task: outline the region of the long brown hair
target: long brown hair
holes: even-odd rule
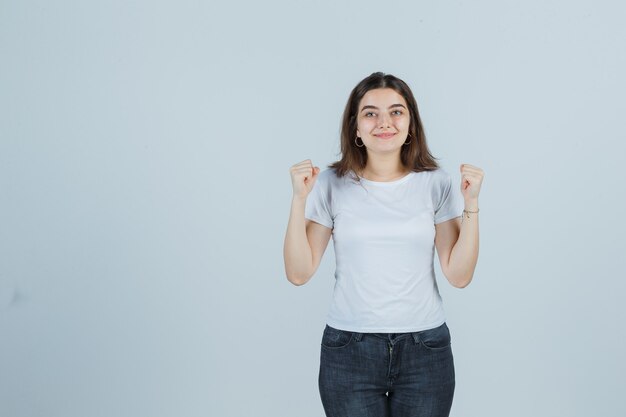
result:
[[[327,166],[336,170],[336,176],[342,177],[350,171],[357,173],[362,172],[366,165],[367,159],[367,152],[365,147],[358,147],[355,142],[357,126],[358,103],[369,90],[380,88],[391,88],[404,97],[410,114],[409,134],[411,138],[409,145],[403,145],[400,154],[401,162],[405,169],[416,172],[431,171],[439,168],[435,157],[431,154],[426,142],[426,138],[415,98],[409,86],[402,80],[392,75],[381,72],[375,72],[358,83],[351,92],[344,110],[341,128],[341,159]],[[360,181],[358,175],[352,179]]]

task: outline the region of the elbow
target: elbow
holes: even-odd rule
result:
[[[301,286],[307,283],[311,279],[314,274],[316,270],[311,263],[307,264],[299,261],[291,261],[285,256],[284,272],[287,279],[290,283],[296,286]]]
[[[310,268],[299,268],[295,265],[289,262],[288,263],[285,257],[285,275],[288,281],[295,286],[299,286],[303,285],[309,281],[313,274],[310,272]]]
[[[291,279],[288,278],[288,281],[295,286],[301,286],[305,284],[306,282],[307,281],[303,281]]]
[[[443,272],[448,281],[453,287],[457,288],[462,289],[468,286],[471,282],[473,277],[474,271],[472,270],[459,271],[455,269],[443,268],[442,272]]]
[[[452,286],[459,289],[462,289],[466,287],[471,283],[473,276],[470,276],[466,278],[457,279],[453,280],[449,280]]]
[[[468,282],[457,283],[453,284],[454,287],[460,289],[462,289],[468,286],[470,282],[471,281],[466,281]]]
[[[292,284],[295,286],[301,286],[305,284],[309,281],[310,277],[303,277],[293,276],[287,275],[287,280]]]

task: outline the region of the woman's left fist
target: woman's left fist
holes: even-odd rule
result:
[[[477,200],[481,185],[485,174],[481,168],[467,164],[460,164],[461,180],[461,191],[465,200],[465,201],[472,200]]]

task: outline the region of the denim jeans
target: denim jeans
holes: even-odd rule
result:
[[[418,332],[398,333],[361,333],[342,330],[326,325],[322,337],[318,386],[326,417],[449,417],[455,386],[455,375],[450,333],[446,322],[438,327]]]

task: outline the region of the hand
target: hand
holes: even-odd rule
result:
[[[466,202],[470,200],[477,200],[481,185],[485,174],[481,168],[467,164],[460,164],[461,180],[461,191]]]
[[[293,188],[294,197],[305,199],[311,191],[320,171],[320,167],[314,167],[310,159],[308,159],[294,165],[290,168],[290,172]]]

